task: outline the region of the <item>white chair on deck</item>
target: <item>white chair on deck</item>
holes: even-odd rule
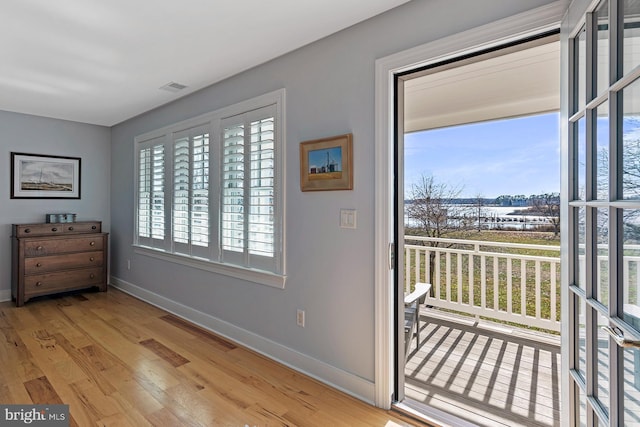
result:
[[[404,297],[405,311],[404,325],[405,339],[405,361],[409,352],[411,339],[414,333],[414,329],[415,327],[416,345],[418,348],[420,344],[419,334],[420,330],[419,322],[420,316],[420,304],[431,290],[431,284],[427,283],[416,283],[415,286],[414,291]]]

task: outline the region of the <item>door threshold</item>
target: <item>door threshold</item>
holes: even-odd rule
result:
[[[406,398],[401,402],[396,402],[392,404],[392,409],[405,415],[406,416],[421,422],[429,426],[436,427],[481,427],[477,425],[448,413],[408,398]]]

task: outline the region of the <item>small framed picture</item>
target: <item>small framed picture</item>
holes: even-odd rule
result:
[[[352,133],[333,137],[302,142],[300,146],[300,161],[301,191],[349,190],[353,190],[353,138]]]
[[[32,199],[80,199],[81,171],[81,158],[11,152],[11,191],[10,196],[13,200],[17,198]]]

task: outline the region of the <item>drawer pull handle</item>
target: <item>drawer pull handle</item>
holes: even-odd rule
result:
[[[53,231],[51,232],[55,232],[59,230],[55,227],[54,226],[51,230]]]
[[[36,266],[36,267],[40,267],[43,265],[41,263],[37,263]]]
[[[90,261],[92,262],[96,259],[94,257],[90,257]]]
[[[94,279],[95,278],[95,274],[91,273],[90,276],[91,279]]]
[[[94,230],[97,229],[97,225],[96,227],[95,225],[91,227],[93,231]]]
[[[44,284],[40,281],[39,281],[37,282],[36,282],[35,286],[38,287],[42,286]]]
[[[36,250],[40,251],[41,250],[44,248],[41,246],[37,246]]]
[[[75,229],[71,226],[69,227],[68,228],[69,231],[73,231]]]
[[[29,233],[32,231],[28,228],[24,230],[25,233]]]
[[[91,241],[90,244],[90,246],[95,246],[95,241]]]

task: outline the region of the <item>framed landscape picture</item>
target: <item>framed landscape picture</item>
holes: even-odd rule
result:
[[[301,191],[353,190],[353,174],[352,133],[339,136],[303,142],[300,145],[300,157]]]
[[[11,152],[11,198],[70,199],[80,199],[80,190],[81,158],[30,154]]]

